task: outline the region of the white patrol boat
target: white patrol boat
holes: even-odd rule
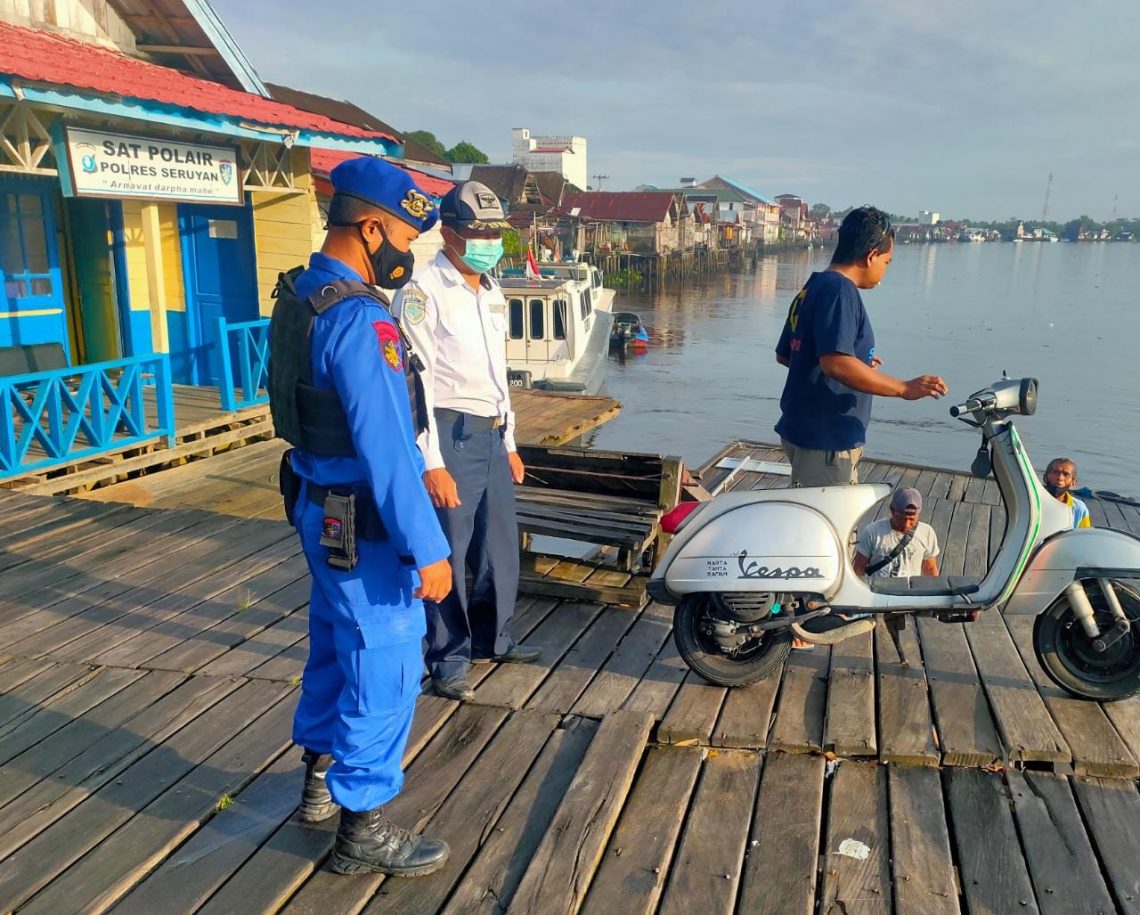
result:
[[[595,267],[581,263],[541,264],[539,278],[528,278],[519,271],[505,271],[500,281],[507,304],[507,328],[506,351],[511,386],[530,387],[554,391],[591,394],[599,390],[604,380],[613,317],[610,311],[615,292],[602,286],[602,273]]]

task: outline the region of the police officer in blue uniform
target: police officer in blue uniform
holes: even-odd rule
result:
[[[281,276],[270,331],[270,399],[277,432],[294,446],[283,458],[281,480],[288,518],[296,526],[312,578],[309,614],[309,651],[292,737],[304,751],[306,774],[300,817],[311,823],[341,812],[331,867],[336,872],[418,876],[438,870],[447,860],[448,845],[399,828],[384,815],[383,806],[402,790],[401,764],[423,669],[424,600],[441,601],[451,589],[450,549],[422,483],[423,463],[414,434],[423,424],[423,393],[415,368],[418,363],[387,309],[387,297],[375,287],[399,288],[412,276],[411,242],[438,218],[434,204],[417,189],[406,172],[375,158],[358,158],[338,165],[330,175],[333,186],[326,241],[307,266]]]

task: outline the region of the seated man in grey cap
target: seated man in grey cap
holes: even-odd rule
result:
[[[937,576],[939,572],[937,558],[940,552],[936,534],[931,526],[919,520],[923,505],[921,494],[915,488],[902,488],[894,492],[891,500],[889,517],[865,525],[858,536],[853,564],[854,572],[859,575],[889,577]]]

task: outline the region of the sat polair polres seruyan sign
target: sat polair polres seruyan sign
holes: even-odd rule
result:
[[[118,198],[138,198],[239,205],[243,203],[242,183],[238,163],[238,151],[234,147],[187,143],[161,138],[122,134],[67,127],[66,138],[70,181],[64,183],[68,196]]]

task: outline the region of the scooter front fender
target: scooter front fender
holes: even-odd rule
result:
[[[1049,538],[1032,554],[1025,570],[1003,611],[1007,615],[1037,615],[1049,607],[1073,580],[1091,578],[1140,579],[1140,539],[1122,532],[1101,528],[1086,528],[1067,531]]]

